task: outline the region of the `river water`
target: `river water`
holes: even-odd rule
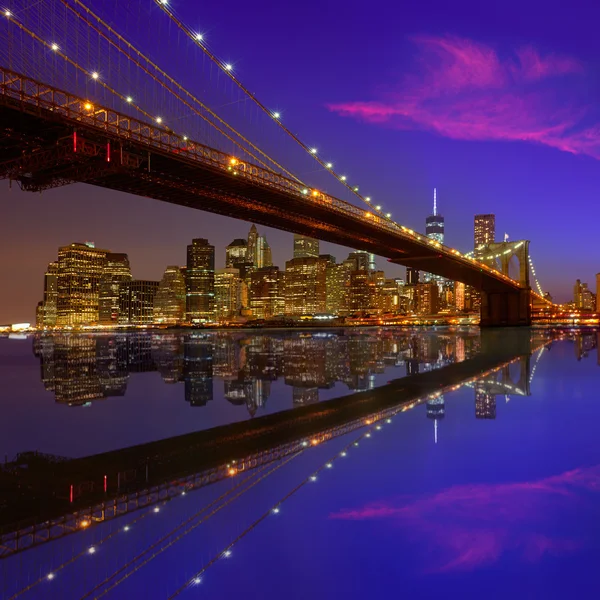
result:
[[[34,450],[51,464],[204,431],[209,438],[235,422],[241,429],[259,426],[273,415],[317,415],[358,397],[368,407],[387,397],[384,417],[369,418],[262,466],[183,493],[108,521],[99,519],[76,533],[0,559],[0,598],[66,598],[232,598],[243,594],[251,598],[459,597],[464,598],[594,598],[596,593],[595,567],[600,557],[598,530],[600,522],[599,364],[596,332],[531,330],[487,336],[476,329],[377,329],[71,334],[0,338],[0,452],[7,470]],[[435,375],[437,388],[412,398],[413,381],[424,389]],[[397,393],[398,406],[388,400]]]

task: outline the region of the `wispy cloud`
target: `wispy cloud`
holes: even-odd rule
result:
[[[600,492],[600,465],[566,472],[560,475],[535,481],[489,485],[464,485],[451,487],[435,494],[410,500],[403,499],[372,504],[355,509],[342,510],[329,516],[334,519],[357,521],[377,520],[393,523],[402,529],[403,536],[407,536],[426,550],[427,571],[444,572],[458,570],[470,570],[492,564],[509,552],[515,553],[527,562],[535,562],[547,555],[560,555],[576,551],[584,543],[576,532],[566,537],[564,531],[568,529],[568,515],[575,516],[589,501],[582,492]],[[552,532],[560,520],[563,534],[559,537]],[[593,511],[596,500],[588,508]]]
[[[399,84],[376,100],[342,102],[328,105],[330,109],[342,115],[401,129],[422,129],[432,131],[449,138],[463,140],[493,140],[534,142],[576,154],[584,154],[600,158],[600,126],[583,125],[588,112],[578,99],[573,81],[585,75],[583,66],[573,58],[550,54],[542,55],[532,47],[520,48],[504,58],[491,46],[456,37],[423,37],[414,38],[417,49],[415,73],[405,76]]]

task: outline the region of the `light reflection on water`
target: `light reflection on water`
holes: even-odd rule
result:
[[[551,343],[541,335],[531,357],[524,356],[457,389],[425,398],[423,405],[316,446],[281,461],[160,504],[160,512],[140,511],[0,562],[6,596],[51,573],[56,576],[33,587],[23,598],[79,598],[92,589],[108,598],[166,598],[182,588],[181,597],[206,597],[317,598],[393,597],[399,593],[411,598],[458,597],[519,598],[595,597],[595,566],[600,556],[597,538],[600,451],[596,426],[600,413],[597,401],[598,363],[596,333],[567,332]],[[105,354],[91,361],[75,351],[69,367],[57,366],[57,357],[66,351],[54,343],[52,353],[44,355],[45,385],[56,397],[42,390],[43,403],[61,415],[88,415],[112,405],[106,428],[138,393],[177,388],[179,393],[161,399],[171,411],[177,406],[193,416],[219,404],[250,417],[247,391],[243,387],[238,406],[226,400],[227,382],[253,380],[271,383],[267,404],[256,406],[255,420],[280,398],[279,410],[294,407],[294,388],[318,389],[319,401],[414,372],[452,365],[458,354],[465,363],[482,351],[479,333],[376,331],[327,335],[237,333],[225,342],[222,333],[196,339],[171,338],[166,346],[152,337],[148,353],[134,349]],[[62,393],[56,383],[64,371],[76,381],[103,381],[97,393],[115,389],[106,373],[116,376],[118,363],[128,388],[123,398],[92,399],[91,410],[56,402]],[[210,369],[214,395],[200,407],[186,401],[186,377],[203,381]],[[152,418],[166,420],[168,409],[151,403]],[[161,375],[136,370],[148,357]],[[0,371],[7,385],[23,376],[8,377],[6,368]],[[151,386],[137,386],[138,378],[151,378]],[[191,388],[206,393],[207,385],[195,384]],[[206,345],[212,347],[212,360],[207,361]],[[335,395],[327,386],[337,382]],[[0,363],[7,364],[3,348]],[[71,565],[62,565],[82,553]]]

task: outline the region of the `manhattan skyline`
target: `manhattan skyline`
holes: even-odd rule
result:
[[[568,16],[558,15],[539,21],[538,3],[519,4],[519,23],[508,18],[511,7],[462,10],[456,16],[440,2],[401,10],[389,5],[386,11],[366,13],[351,5],[341,14],[312,23],[310,44],[302,33],[275,27],[291,8],[282,7],[269,17],[234,1],[232,13],[205,6],[201,15],[195,3],[179,1],[176,6],[186,20],[199,24],[216,53],[231,60],[241,80],[279,110],[291,128],[323,153],[393,213],[395,220],[423,233],[425,217],[431,212],[431,191],[437,186],[439,211],[446,219],[446,244],[464,251],[471,249],[473,214],[494,213],[497,219],[497,238],[529,239],[539,281],[559,301],[570,300],[574,279],[592,282],[599,265],[580,229],[582,218],[596,220],[595,194],[600,184],[595,137],[597,116],[590,107],[598,93],[592,61],[598,46],[592,35],[586,36],[590,13],[581,21],[584,5],[573,6]],[[98,246],[123,249],[130,255],[136,279],[158,279],[166,264],[182,264],[187,240],[207,236],[219,248],[245,233],[248,223],[79,184],[38,194],[26,194],[1,183],[0,198],[5,209],[0,277],[4,284],[0,322],[33,321],[32,308],[40,295],[43,270],[57,246],[75,241],[93,240]],[[264,227],[272,247],[274,264],[282,265],[289,254],[291,235]],[[391,276],[403,276],[403,270],[378,258],[378,266]],[[322,251],[341,256],[346,252],[324,243]],[[335,75],[327,78],[323,59],[331,60]],[[291,76],[283,87],[276,74],[284,69]],[[409,105],[397,103],[399,91],[413,99]],[[565,18],[578,23],[577,35],[563,23]],[[305,9],[326,12],[322,5],[308,3]],[[383,12],[398,15],[399,19],[382,19]],[[223,256],[217,255],[217,268],[223,267]],[[358,46],[351,32],[361,33]],[[327,190],[338,193],[334,180]]]

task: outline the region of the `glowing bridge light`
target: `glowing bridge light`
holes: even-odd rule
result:
[[[162,117],[158,116],[160,117],[156,117],[156,122],[159,124],[161,124],[163,120]]]
[[[88,553],[91,554],[95,554],[96,550],[97,549],[93,546],[92,546],[88,549]]]
[[[5,17],[9,18],[13,15],[12,14],[9,10],[5,10],[4,14],[5,16]]]
[[[49,580],[53,580],[55,576],[55,574],[51,572],[49,574],[48,572],[47,579]]]
[[[333,168],[333,164],[329,162],[327,163],[326,164],[326,168],[331,169]]]
[[[228,471],[228,473],[231,477],[232,476],[236,474],[236,469],[232,468],[231,467]]]
[[[230,164],[232,165],[236,165],[238,161],[236,160],[238,159],[232,158],[230,160]]]
[[[129,526],[125,526],[123,529],[124,533],[125,532],[129,531],[130,527]]]
[[[201,581],[202,581],[200,577],[195,577],[193,580],[193,584],[197,585],[201,583]]]
[[[230,63],[228,63],[224,65],[225,70],[230,71],[234,68],[233,67]]]
[[[328,468],[332,468],[333,464],[332,466],[332,463],[327,463],[326,466]]]
[[[318,191],[314,190],[313,189],[312,194],[313,196],[317,196],[318,195]]]
[[[313,475],[313,476],[310,477],[310,481],[315,482],[317,479],[317,477]]]
[[[280,119],[281,116],[279,112],[275,112],[274,111],[273,116],[275,119]]]
[[[381,206],[379,205],[378,205],[375,207],[377,211],[380,211],[381,210]]]
[[[185,141],[189,140],[188,139],[188,138],[185,134],[183,137],[184,142]]]
[[[92,72],[91,75],[92,79],[97,80],[98,80],[99,77],[99,73],[97,72]]]
[[[79,527],[85,528],[89,526],[90,525],[90,521],[86,519],[82,520],[79,525],[81,526]]]
[[[133,102],[133,98],[131,96],[127,96],[126,98],[126,102],[128,103],[132,103]]]
[[[59,49],[59,48],[58,44],[54,43],[51,44],[51,49],[54,51],[58,51]]]
[[[227,558],[231,556],[232,552],[230,550],[226,550],[223,554]]]
[[[315,148],[311,148],[310,151],[311,154],[315,154],[317,153],[317,149]]]
[[[281,510],[277,507],[276,507],[271,511],[275,514],[278,514],[280,511]]]
[[[388,219],[391,218],[391,213],[386,213],[386,216]]]
[[[371,202],[371,198],[370,197],[366,197],[365,200],[365,201],[370,203]]]
[[[302,190],[302,193],[305,195],[309,194],[308,193],[308,188],[307,190],[306,188]]]
[[[340,177],[341,181],[346,181],[347,177],[346,179],[346,176],[343,175]]]
[[[358,192],[359,190],[359,188],[358,187],[354,187],[353,190],[354,192]]]
[[[202,41],[203,39],[203,35],[201,33],[197,33],[199,34],[196,34],[195,39],[198,41]]]

